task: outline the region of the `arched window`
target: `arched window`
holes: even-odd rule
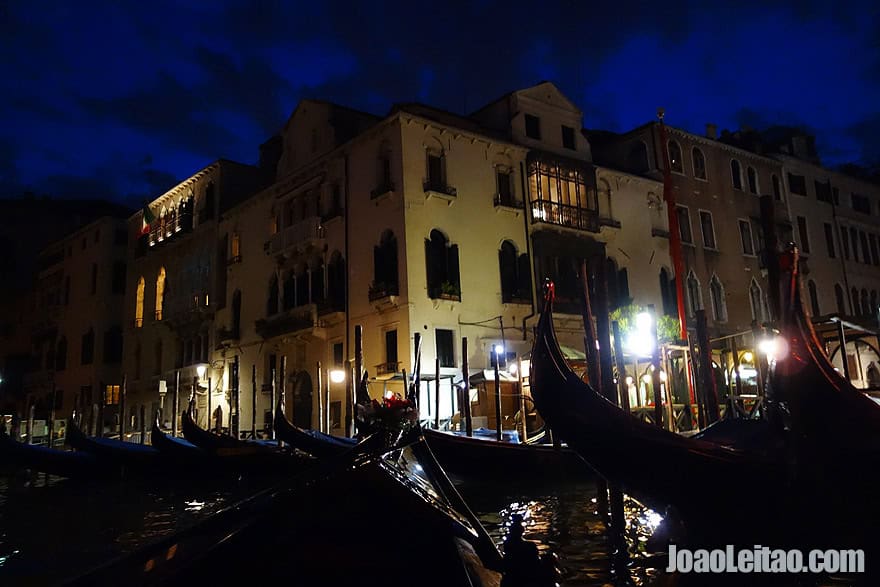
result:
[[[668,151],[670,163],[670,169],[675,172],[679,173],[683,173],[683,165],[681,148],[678,142],[674,140],[669,140],[668,145]]]
[[[319,258],[314,263],[310,274],[311,296],[311,303],[317,303],[321,302],[325,299],[324,278],[324,274],[325,272],[323,259]]]
[[[731,170],[731,174],[732,184],[734,188],[738,190],[742,190],[743,186],[742,171],[741,166],[738,160],[732,159],[730,164]]]
[[[390,295],[399,295],[398,256],[398,245],[396,237],[391,230],[385,230],[382,234],[378,245],[374,247],[374,279],[370,289],[370,299],[378,299]]]
[[[852,311],[853,315],[857,316],[861,316],[861,307],[859,299],[859,294],[857,288],[853,287],[851,289],[851,303]]]
[[[283,285],[282,302],[282,307],[284,311],[290,310],[296,306],[296,282],[295,273],[291,270],[285,273],[282,284]]]
[[[754,194],[758,194],[759,190],[757,174],[753,167],[749,166],[747,169],[747,173],[748,183],[750,193]]]
[[[717,275],[714,275],[710,281],[710,295],[712,304],[713,316],[714,320],[718,322],[725,322],[727,319],[727,314],[725,294],[723,285]]]
[[[328,267],[328,297],[335,310],[343,311],[345,308],[346,274],[345,267],[345,261],[339,251],[334,251],[331,255]]]
[[[461,293],[458,246],[452,245],[444,234],[435,228],[430,234],[430,238],[425,240],[427,287],[429,298],[434,299],[443,297],[460,301]]]
[[[846,303],[844,291],[840,284],[835,284],[834,288],[835,290],[835,297],[836,301],[837,311],[839,315],[847,315],[846,307]]]
[[[817,288],[815,282],[812,280],[808,280],[808,290],[810,301],[811,314],[813,317],[820,316],[821,314],[819,306]]]
[[[677,306],[677,293],[674,278],[670,278],[670,272],[665,268],[661,268],[659,277],[662,303],[664,314],[670,316],[677,316],[678,311]]]
[[[164,267],[161,267],[156,282],[155,319],[161,321],[163,318],[163,311],[165,287],[166,273]]]
[[[773,193],[775,201],[782,201],[782,195],[780,181],[777,175],[775,174],[771,175]]]
[[[686,283],[687,287],[689,310],[690,315],[693,316],[698,310],[703,309],[703,303],[700,283],[695,273],[692,270],[688,275]]]
[[[66,337],[62,336],[57,343],[55,356],[54,365],[56,371],[62,371],[66,369],[67,355],[67,346],[68,348]]]
[[[310,284],[309,280],[310,278],[308,267],[304,262],[297,268],[296,275],[296,307],[309,304]]]
[[[765,305],[763,292],[756,280],[753,278],[750,285],[749,294],[752,318],[759,323],[765,321]]]
[[[135,327],[138,328],[142,327],[143,323],[144,298],[145,284],[145,279],[141,276],[139,279],[136,292],[136,304]]]
[[[707,179],[706,164],[704,155],[700,148],[694,147],[692,151],[694,177],[700,179]]]
[[[273,272],[272,276],[270,277],[267,295],[266,316],[272,316],[278,313],[279,307],[278,276]]]
[[[505,240],[502,244],[499,251],[499,264],[501,284],[502,303],[530,303],[531,297],[530,263],[527,254],[519,255],[515,246],[510,240]]]

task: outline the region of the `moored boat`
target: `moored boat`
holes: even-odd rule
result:
[[[96,478],[113,474],[117,471],[101,466],[97,459],[92,455],[87,453],[61,450],[18,442],[7,434],[4,426],[0,425],[0,464],[6,469],[13,471],[21,469],[26,469],[71,478]]]

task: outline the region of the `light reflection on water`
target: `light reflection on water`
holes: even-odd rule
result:
[[[562,572],[562,585],[579,586],[628,585],[642,586],[664,584],[670,578],[661,572],[666,566],[665,556],[650,553],[647,547],[650,537],[663,519],[658,513],[631,499],[625,499],[626,537],[629,561],[623,575],[612,570],[614,549],[607,536],[605,524],[596,511],[596,486],[591,482],[561,484],[550,486],[520,486],[478,485],[465,482],[460,487],[463,495],[500,548],[506,535],[514,513],[522,515],[526,539],[537,542],[540,553],[550,552],[556,555]]]
[[[44,585],[81,573],[112,558],[180,530],[238,500],[258,491],[263,485],[231,481],[152,481],[77,482],[40,474],[27,484],[20,479],[11,481],[0,475],[0,585]]]

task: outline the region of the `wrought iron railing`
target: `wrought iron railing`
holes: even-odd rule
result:
[[[400,361],[389,361],[391,362],[386,362],[375,365],[376,376],[393,374],[397,373],[399,370]]]
[[[494,195],[494,206],[500,206],[512,208],[522,208],[522,203],[515,198],[511,195],[504,195],[499,193]]]
[[[369,301],[375,301],[390,296],[395,296],[399,295],[399,284],[395,283],[385,284],[387,283],[374,283],[370,285],[369,292]]]
[[[267,252],[271,254],[275,254],[290,247],[298,245],[310,240],[324,238],[324,231],[320,217],[314,216],[296,223],[283,229],[276,234],[272,235],[266,245]]]
[[[546,200],[531,201],[532,221],[538,223],[547,223],[590,232],[597,232],[601,229],[597,210],[569,205]]]

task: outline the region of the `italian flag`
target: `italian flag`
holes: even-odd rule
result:
[[[148,204],[144,204],[142,212],[142,227],[140,233],[138,233],[142,236],[150,233],[151,225],[156,219],[154,215],[151,211]]]

